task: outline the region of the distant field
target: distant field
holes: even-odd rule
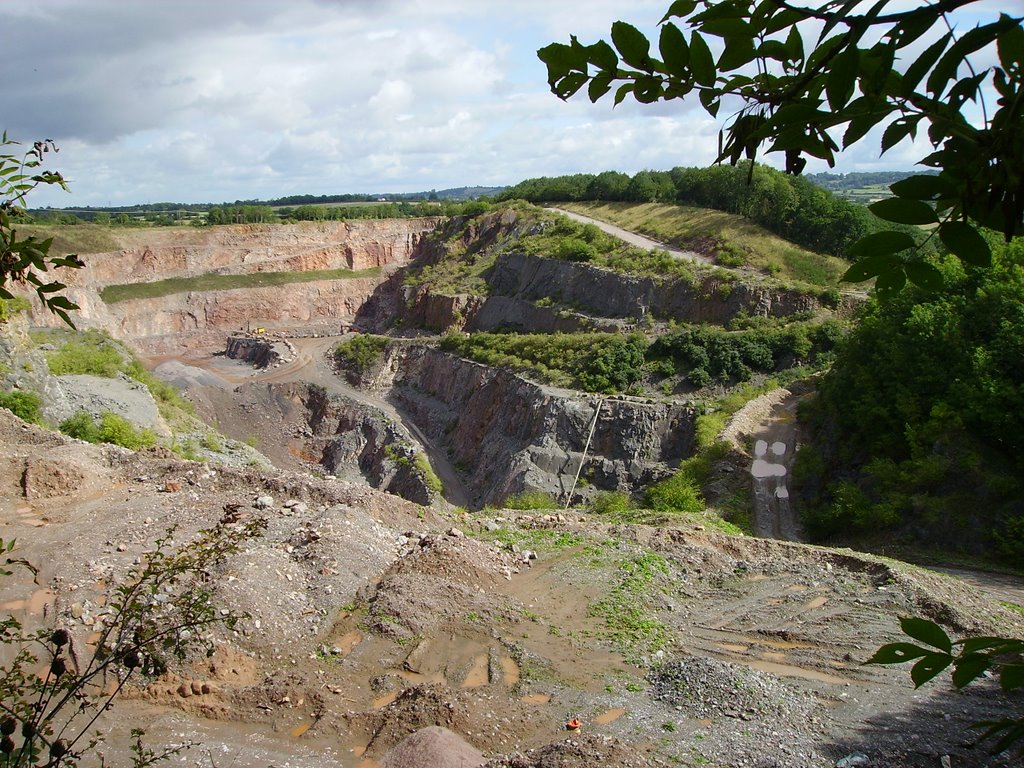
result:
[[[111,233],[110,228],[85,222],[75,225],[21,225],[15,227],[19,237],[32,236],[42,240],[53,237],[50,255],[88,254],[112,252],[120,249],[120,245]]]
[[[173,278],[153,282],[109,285],[100,290],[100,297],[108,304],[137,299],[148,299],[188,292],[204,292],[245,288],[257,288],[316,281],[367,278],[378,276],[382,270],[378,268],[362,270],[337,269],[297,272],[261,272],[237,275],[230,275],[210,273],[193,277]]]
[[[653,203],[634,204],[628,203],[581,202],[560,204],[560,206],[685,249],[696,250],[713,257],[721,266],[750,268],[788,282],[796,282],[825,287],[835,287],[849,264],[835,257],[820,255],[797,246],[738,216],[714,210],[680,205]]]

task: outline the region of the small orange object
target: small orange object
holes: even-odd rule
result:
[[[566,722],[566,730],[573,731],[579,730],[581,727],[581,721],[577,718],[573,718]]]

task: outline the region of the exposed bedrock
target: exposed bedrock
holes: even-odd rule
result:
[[[623,398],[607,398],[537,385],[509,372],[467,361],[432,348],[409,346],[393,352],[373,386],[388,391],[388,399],[408,415],[436,446],[446,451],[453,464],[461,470],[475,507],[499,503],[509,496],[529,489],[546,492],[564,501],[568,496],[581,461],[583,483],[577,488],[574,501],[584,499],[598,490],[632,490],[665,476],[678,461],[692,453],[696,412],[691,407]],[[600,411],[587,449],[588,436],[599,404]]]
[[[574,332],[590,330],[615,330],[648,315],[685,322],[725,323],[741,314],[766,317],[784,317],[821,307],[817,297],[791,289],[708,276],[694,283],[681,276],[646,277],[632,276],[585,264],[516,253],[506,253],[499,255],[493,267],[485,276],[489,292],[487,296],[455,295],[434,292],[425,286],[406,289],[400,311],[412,324],[440,331],[450,328],[471,331],[488,331],[500,328],[528,332]]]
[[[424,235],[437,225],[433,218],[269,225],[245,225],[196,229],[177,228],[117,232],[123,247],[120,251],[87,255],[85,268],[62,276],[68,284],[67,296],[81,306],[75,320],[82,326],[104,329],[117,337],[152,348],[219,344],[226,332],[255,326],[300,328],[314,331],[337,332],[340,323],[349,322],[389,274],[417,257]],[[247,274],[263,272],[302,272],[339,269],[358,269],[383,268],[380,276],[292,283],[280,286],[180,292],[157,298],[130,300],[107,304],[99,294],[106,285],[149,282],[211,274]],[[36,322],[57,324],[61,321],[48,313],[35,312]]]

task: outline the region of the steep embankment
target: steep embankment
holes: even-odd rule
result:
[[[726,323],[740,316],[779,318],[816,311],[836,298],[810,286],[795,287],[753,274],[710,267],[666,254],[654,257],[639,251],[595,259],[594,249],[571,234],[557,237],[563,226],[549,213],[508,208],[470,221],[455,219],[424,242],[423,256],[407,279],[402,303],[394,308],[405,321],[434,330],[490,331],[498,328],[526,332],[573,332],[583,330],[614,330],[651,318],[691,323]],[[567,253],[567,244],[580,250]]]
[[[576,503],[597,491],[638,487],[668,475],[670,464],[692,453],[695,410],[687,405],[621,397],[609,398],[542,386],[509,372],[468,361],[432,348],[404,344],[391,350],[372,386],[387,391],[387,397],[421,429],[460,468],[474,507],[501,503],[509,496],[527,490],[543,491],[563,502],[569,499],[578,470],[583,480],[572,497]]]

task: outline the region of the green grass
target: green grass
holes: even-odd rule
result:
[[[121,246],[108,227],[83,222],[75,225],[44,224],[40,225],[21,225],[17,227],[19,236],[32,236],[41,240],[54,238],[50,251],[51,256],[57,255],[106,253],[120,250]]]
[[[666,558],[650,551],[623,558],[618,565],[618,581],[606,597],[591,604],[587,614],[603,619],[608,638],[629,663],[640,664],[644,657],[665,647],[669,640],[669,629],[658,619],[650,614],[645,605],[646,599],[659,581],[663,582],[670,578],[670,572]]]
[[[562,204],[564,208],[644,234],[657,240],[714,257],[724,266],[747,266],[786,282],[798,282],[823,287],[834,287],[849,265],[841,259],[817,254],[790,243],[742,217],[718,211],[688,206],[653,203],[644,204],[583,202]]]
[[[568,549],[582,545],[585,540],[582,535],[569,532],[549,529],[532,529],[502,528],[495,531],[485,531],[479,535],[480,539],[507,547],[516,545],[523,549],[529,549],[537,551],[552,552]]]
[[[317,281],[368,278],[376,277],[382,271],[378,268],[360,270],[339,269],[296,272],[264,272],[236,275],[209,273],[192,277],[171,278],[148,283],[114,284],[106,286],[100,291],[101,298],[108,304],[137,299],[149,299],[187,292],[204,292],[248,288],[256,288]]]

